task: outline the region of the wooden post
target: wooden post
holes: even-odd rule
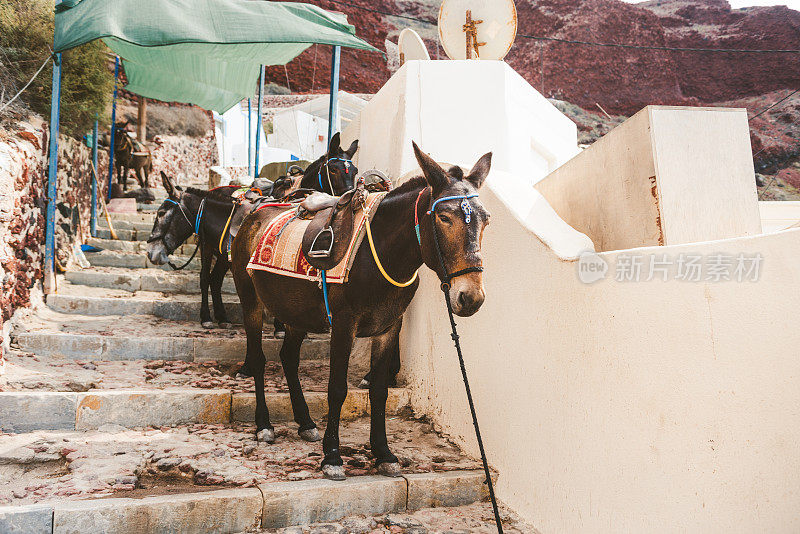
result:
[[[147,111],[147,99],[142,96],[138,96],[138,106],[137,129],[137,138],[140,142],[144,143],[146,139]]]

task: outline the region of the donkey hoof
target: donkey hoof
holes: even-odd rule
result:
[[[396,478],[401,476],[401,468],[399,463],[395,462],[385,462],[378,465],[377,468],[378,474],[385,476],[390,477]]]
[[[258,442],[265,442],[270,444],[274,443],[275,439],[275,433],[273,429],[266,428],[257,432],[256,438]]]
[[[274,337],[277,339],[283,339],[285,336],[285,331],[281,330],[276,330],[274,333]]]
[[[205,321],[201,323],[201,326],[206,329],[213,329],[214,327],[214,323],[211,321]]]
[[[230,329],[232,326],[233,325],[229,322],[220,322],[219,324],[219,328],[224,329]]]
[[[327,464],[322,466],[322,470],[324,477],[330,480],[338,481],[342,481],[346,479],[345,471],[344,466],[340,466],[328,465]]]
[[[304,440],[309,442],[313,442],[320,441],[322,438],[317,428],[312,428],[305,430],[299,431],[299,436]]]
[[[370,383],[368,380],[364,379],[362,379],[358,387],[361,389],[369,389],[370,387]]]

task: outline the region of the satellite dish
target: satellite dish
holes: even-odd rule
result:
[[[414,60],[431,60],[427,48],[417,32],[410,28],[406,28],[399,33],[398,43],[401,65],[407,61]]]
[[[449,58],[456,60],[470,59],[501,60],[506,56],[514,41],[517,29],[517,15],[514,0],[444,0],[440,8],[438,23],[438,27],[441,44]]]

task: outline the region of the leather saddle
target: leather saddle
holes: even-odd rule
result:
[[[356,183],[356,187],[338,197],[319,192],[312,193],[301,202],[298,211],[298,218],[311,220],[303,235],[302,244],[302,252],[310,265],[320,270],[328,270],[339,264],[344,258],[355,230],[355,214],[364,207],[369,192],[389,191],[389,179],[378,171],[367,171]]]

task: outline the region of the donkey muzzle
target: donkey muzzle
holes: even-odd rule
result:
[[[169,256],[162,241],[155,242],[149,243],[147,247],[147,257],[150,262],[155,265],[163,265],[169,263]]]

